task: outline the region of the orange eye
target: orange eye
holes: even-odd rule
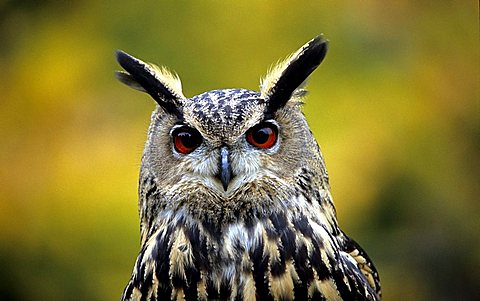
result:
[[[263,122],[249,129],[246,134],[246,140],[252,145],[259,148],[263,149],[267,149],[273,147],[277,141],[278,131],[277,127],[273,124],[265,122]]]
[[[199,132],[192,128],[186,126],[182,126],[174,130],[172,134],[174,147],[177,152],[183,154],[188,154],[194,151],[202,142],[202,137]]]

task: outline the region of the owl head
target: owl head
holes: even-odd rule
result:
[[[309,176],[309,185],[328,185],[327,176],[322,157],[301,110],[301,99],[305,95],[304,84],[309,75],[317,68],[326,55],[328,42],[321,35],[310,41],[282,62],[273,67],[261,81],[259,92],[243,89],[227,89],[210,91],[188,98],[183,95],[181,83],[178,76],[161,67],[146,63],[121,51],[116,52],[118,62],[125,70],[116,73],[118,79],[132,88],[148,93],[158,104],[152,115],[142,162],[140,192],[141,211],[164,210],[189,210],[200,215],[209,213],[227,215],[268,209],[277,206],[289,206],[285,200],[298,191],[298,187]],[[158,197],[149,199],[147,190],[141,182],[147,180]]]

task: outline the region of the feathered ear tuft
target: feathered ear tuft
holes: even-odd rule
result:
[[[325,57],[328,47],[328,42],[321,34],[310,41],[297,51],[282,62],[273,67],[261,82],[260,88],[262,97],[266,100],[267,104],[266,110],[266,114],[272,114],[277,110],[285,105],[292,96],[302,96],[306,92],[303,88],[304,83],[310,74],[318,67]]]
[[[185,98],[182,91],[181,81],[178,76],[169,71],[165,68],[162,68],[152,64],[148,64],[122,51],[117,50],[116,53],[117,62],[127,71],[117,71],[115,74],[117,79],[123,83],[139,91],[146,92],[152,96],[157,103],[169,113],[176,115],[180,118],[182,114],[180,110],[179,100]]]

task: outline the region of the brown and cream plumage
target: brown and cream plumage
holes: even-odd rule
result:
[[[141,61],[121,51],[117,51],[117,60],[126,72],[118,72],[117,77],[126,84],[151,95],[158,104],[152,115],[141,166],[139,186],[139,202],[141,237],[141,249],[130,280],[123,293],[122,300],[370,300],[380,300],[379,278],[373,263],[362,249],[339,228],[328,181],[328,176],[321,152],[301,111],[302,97],[306,94],[303,85],[308,76],[319,66],[327,51],[327,42],[322,36],[318,36],[271,70],[261,83],[260,92],[241,89],[214,90],[189,98],[183,95],[179,78],[165,69]]]

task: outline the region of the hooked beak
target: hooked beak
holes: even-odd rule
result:
[[[232,171],[230,163],[229,152],[227,146],[222,146],[220,149],[219,173],[217,176],[220,180],[224,189],[226,192],[230,181],[232,177]]]

